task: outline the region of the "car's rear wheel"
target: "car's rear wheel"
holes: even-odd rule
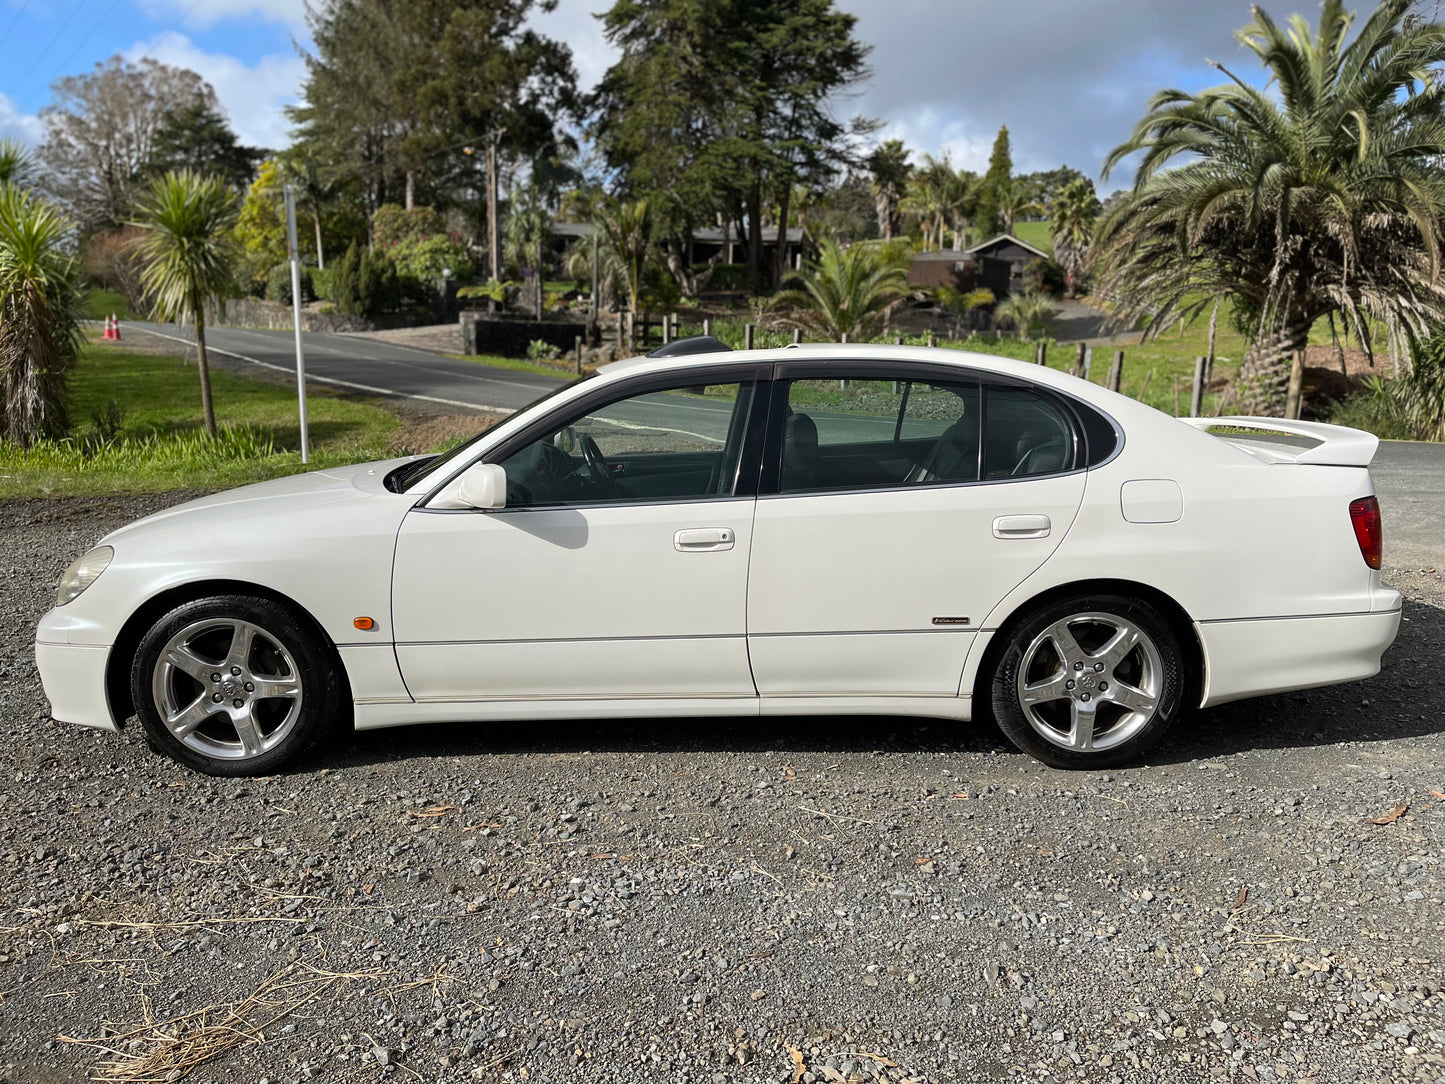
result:
[[[263,775],[298,757],[337,721],[343,690],[332,654],[289,609],[267,598],[226,595],[186,602],[164,615],[143,635],[132,666],[131,689],[136,711],[151,743],[175,760],[209,774],[227,776]]]
[[[1056,768],[1077,769],[1109,767],[1133,760],[1163,735],[1180,713],[1183,704],[1184,666],[1177,640],[1161,613],[1143,601],[1113,595],[1068,598],[1043,606],[1013,628],[993,674],[991,696],[995,719],[1006,736],[1023,751]]]

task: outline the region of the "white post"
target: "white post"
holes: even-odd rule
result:
[[[303,464],[309,463],[309,437],[305,388],[305,369],[302,339],[299,247],[298,247],[294,188],[288,184],[285,188],[285,203],[293,301],[293,307],[301,450],[301,460]]]

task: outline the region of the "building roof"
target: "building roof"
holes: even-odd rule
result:
[[[1029,252],[1040,258],[1049,258],[1049,254],[1011,234],[1000,234],[967,250],[968,255],[981,254],[988,255],[985,250],[999,247],[1003,244],[1011,244]]]
[[[958,262],[971,259],[971,251],[948,249],[916,253],[911,257],[911,262]]]
[[[554,236],[573,238],[590,237],[596,227],[591,223],[585,223],[554,221],[551,228]],[[693,230],[692,237],[694,241],[702,242],[721,243],[723,239],[723,231],[716,227],[703,227]],[[761,231],[763,243],[776,243],[778,235],[777,227],[764,226]],[[786,233],[786,238],[789,243],[798,244],[803,240],[803,230],[799,227],[790,227]],[[729,235],[734,242],[741,243],[746,241],[746,237],[734,233]]]

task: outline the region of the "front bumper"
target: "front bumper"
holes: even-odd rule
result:
[[[106,670],[110,647],[64,644],[36,641],[36,659],[45,692],[51,703],[51,716],[58,721],[115,731],[119,729],[109,704],[106,687]]]
[[[1379,672],[1382,654],[1395,640],[1402,617],[1398,593],[1392,609],[1375,612],[1307,617],[1206,622],[1197,625],[1204,648],[1207,679],[1201,706],[1213,706],[1240,699],[1348,682],[1371,677]]]

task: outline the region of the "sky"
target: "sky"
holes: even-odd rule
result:
[[[1069,165],[1095,177],[1107,151],[1125,138],[1153,92],[1167,85],[1195,91],[1223,80],[1205,61],[1212,59],[1257,83],[1260,67],[1233,36],[1250,18],[1247,0],[905,0],[836,0],[837,7],[857,16],[856,38],[870,46],[871,77],[833,106],[841,117],[864,115],[886,122],[879,138],[900,137],[915,154],[949,152],[955,167],[983,171],[1000,124],[1009,126],[1016,173]],[[290,142],[283,107],[296,101],[306,71],[301,53],[309,47],[304,0],[0,0],[0,133],[36,145],[45,138],[40,112],[49,102],[51,82],[64,75],[83,73],[115,53],[132,60],[145,56],[193,69],[211,83],[243,144],[278,149]],[[538,29],[570,45],[583,87],[591,87],[613,59],[594,14],[605,9],[608,0],[561,0],[555,12],[534,18]],[[1317,0],[1264,1],[1276,18],[1301,9],[1314,17]],[[1106,191],[1128,181],[1117,173]]]

